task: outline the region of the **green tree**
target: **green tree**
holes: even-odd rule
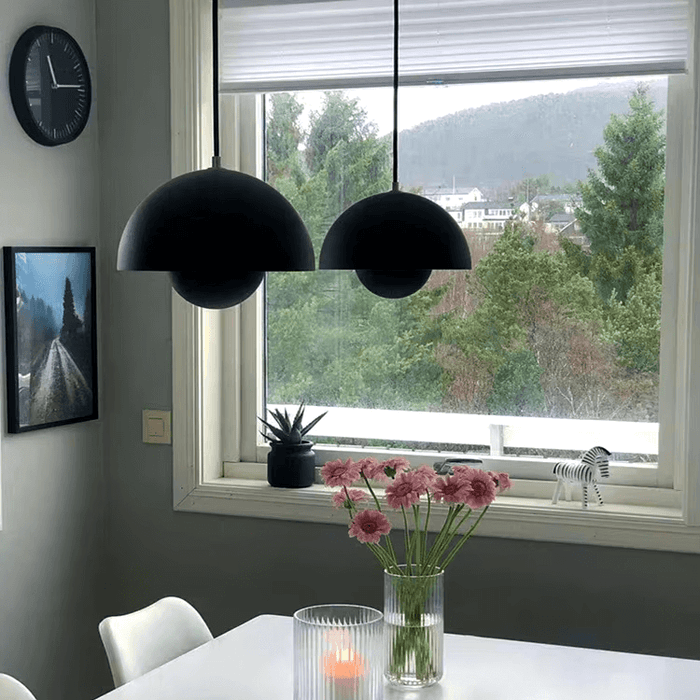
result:
[[[624,115],[612,115],[603,133],[604,144],[595,150],[599,172],[590,171],[587,180],[581,184],[582,207],[576,211],[582,231],[590,243],[590,256],[572,246],[567,246],[567,251],[576,266],[593,280],[602,298],[609,301],[614,291],[617,300],[624,303],[639,274],[646,274],[660,264],[663,229],[665,141],[663,111],[655,111],[646,85],[638,85],[629,101],[630,111]]]
[[[283,176],[287,177],[294,176],[298,185],[302,184],[299,179],[302,175],[299,149],[304,137],[299,122],[304,107],[292,93],[276,93],[271,95],[269,103],[270,114],[266,122],[266,162],[268,183],[274,185],[278,178]]]
[[[625,304],[612,297],[607,322],[607,336],[616,346],[620,362],[626,367],[637,371],[658,374],[659,370],[661,295],[662,286],[660,265],[652,271],[638,275],[628,294]]]
[[[632,373],[653,375],[646,379],[658,383],[664,198],[665,137],[663,111],[656,111],[645,85],[638,85],[629,100],[629,112],[624,115],[612,115],[604,133],[604,145],[595,150],[599,172],[590,172],[587,181],[581,184],[583,205],[577,212],[583,232],[591,243],[589,253],[567,240],[562,243],[572,269],[591,278],[606,306],[606,336],[615,346],[620,364]]]
[[[75,308],[74,297],[72,291],[72,287],[69,278],[66,277],[65,282],[63,305],[63,314],[61,334],[62,339],[74,337],[83,323],[77,315]]]
[[[510,194],[514,199],[514,203],[518,206],[532,201],[533,198],[539,194],[546,194],[551,192],[552,186],[549,175],[545,174],[538,176],[528,176],[516,183],[511,189]]]
[[[523,221],[509,222],[489,254],[468,274],[468,285],[475,309],[468,314],[459,308],[439,319],[442,346],[437,354],[449,378],[449,390],[455,402],[451,407],[458,410],[511,415],[544,415],[560,417],[599,417],[601,396],[612,393],[605,377],[612,371],[611,358],[602,339],[602,304],[590,280],[571,271],[564,254],[541,249],[533,228]]]
[[[329,152],[340,143],[353,143],[364,140],[376,135],[376,126],[372,123],[368,122],[366,112],[358,106],[358,98],[350,99],[341,91],[333,91],[324,93],[324,103],[320,112],[312,112],[306,152],[307,162],[312,172],[316,173],[323,168]]]
[[[392,302],[375,296],[361,285],[352,271],[319,271],[313,274],[273,273],[268,275],[268,390],[271,401],[313,403],[381,408],[420,407],[439,403],[441,370],[434,357],[434,349],[425,335],[431,331],[423,322],[427,304],[433,304],[430,293]],[[276,135],[271,149],[268,142],[268,172],[278,174],[271,182],[290,200],[305,221],[317,254],[330,225],[348,206],[368,196],[391,189],[390,141],[378,138],[376,126],[368,121],[357,101],[339,92],[325,93],[322,109],[310,115],[309,128],[297,147],[292,139],[283,139],[285,133],[301,134],[299,102],[293,96],[277,97],[270,110],[267,133]]]

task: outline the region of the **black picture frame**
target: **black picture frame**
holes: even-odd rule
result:
[[[5,306],[7,400],[8,432],[18,433],[98,419],[98,403],[96,296],[95,247],[45,247],[3,247]]]

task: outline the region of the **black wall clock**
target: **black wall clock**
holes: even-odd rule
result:
[[[30,137],[40,144],[47,146],[54,146],[67,143],[75,139],[84,129],[89,116],[91,101],[91,84],[87,61],[78,43],[65,31],[56,27],[37,25],[26,30],[15,44],[10,61],[9,85],[12,103],[19,122]]]

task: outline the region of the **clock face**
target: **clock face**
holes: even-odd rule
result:
[[[15,45],[10,62],[10,91],[12,101],[18,120],[30,137],[42,145],[51,146],[67,143],[73,140],[83,131],[88,119],[91,101],[91,84],[87,62],[78,44],[67,32],[55,27],[36,26],[26,30]]]

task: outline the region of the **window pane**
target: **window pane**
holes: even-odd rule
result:
[[[552,433],[575,424],[528,421],[524,419],[573,419],[600,436],[639,435],[639,448],[619,447],[616,458],[656,461],[667,78],[650,78],[402,88],[400,92],[399,178],[403,189],[429,197],[450,212],[464,231],[475,264],[472,271],[435,271],[422,291],[404,299],[388,300],[372,295],[351,271],[267,274],[267,403],[352,408],[500,417],[494,424],[511,426],[512,434],[543,435],[535,447],[526,438],[505,453],[562,455],[562,444]],[[309,229],[317,257],[329,226],[351,203],[391,188],[391,92],[383,88],[350,91],[281,93],[266,95],[266,179],[292,202]],[[428,418],[423,430],[385,445],[483,450],[490,442],[455,434],[454,440],[432,439]],[[397,419],[384,412],[374,414],[376,421]],[[349,412],[347,420],[360,422],[360,414]]]

